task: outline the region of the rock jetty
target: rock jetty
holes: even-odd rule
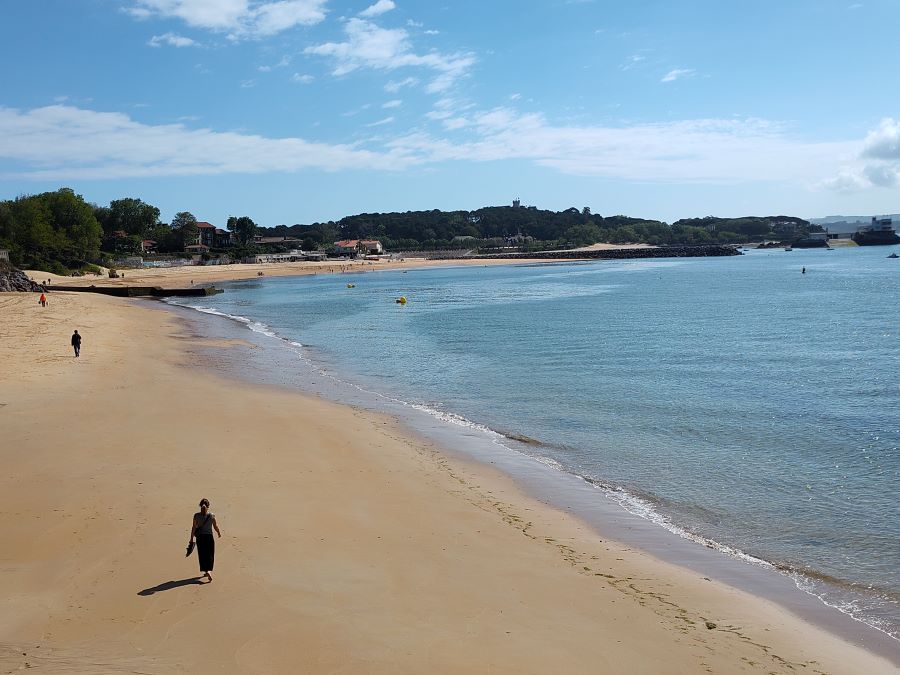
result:
[[[4,261],[0,261],[0,292],[40,292],[44,290],[42,286],[30,280],[25,273]]]

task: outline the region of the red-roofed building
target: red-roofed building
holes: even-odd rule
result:
[[[227,231],[217,227],[210,223],[205,221],[199,221],[196,223],[198,230],[198,235],[196,244],[205,246],[209,248],[225,248],[231,244],[231,233]]]
[[[358,254],[371,255],[379,255],[383,253],[383,247],[380,241],[376,240],[342,240],[334,243],[334,246],[338,254],[354,256]]]
[[[202,221],[198,221],[196,225],[198,229],[198,242],[196,243],[209,247],[213,247],[215,243],[216,227],[208,222]]]

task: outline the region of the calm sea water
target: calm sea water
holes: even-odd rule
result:
[[[590,481],[630,496],[624,502],[673,531],[771,564],[793,575],[799,586],[893,636],[900,636],[900,260],[885,257],[898,246],[834,250],[756,251],[734,258],[597,262],[530,266],[455,268],[261,280],[228,286],[226,293],[187,304],[254,321],[256,328],[302,345],[302,355],[337,376],[372,390],[528,441],[527,451]],[[393,302],[403,294],[406,307]]]

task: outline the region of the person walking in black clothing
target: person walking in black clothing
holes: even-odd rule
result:
[[[221,535],[215,515],[209,511],[210,501],[204,497],[199,503],[200,512],[194,514],[191,530],[191,542],[196,536],[196,544],[200,569],[208,580],[212,581],[211,571],[214,569],[215,541],[213,535],[213,529],[220,539]]]
[[[76,329],[71,338],[71,344],[74,349],[75,357],[79,357],[82,338]]]

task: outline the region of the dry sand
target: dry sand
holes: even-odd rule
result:
[[[44,310],[32,294],[0,294],[0,674],[28,668],[40,673],[783,673],[896,673],[889,663],[823,632],[769,603],[594,535],[578,521],[537,502],[485,467],[450,459],[407,434],[391,420],[288,391],[236,383],[199,367],[192,351],[205,342],[176,316],[151,304],[93,295],[55,292]],[[183,557],[192,514],[203,496],[210,498],[222,530],[213,583],[200,585],[196,557]],[[74,327],[84,335],[82,358],[74,359],[68,340]],[[219,341],[218,349],[247,349],[244,344]]]
[[[408,258],[400,260],[385,259],[370,261],[359,259],[342,261],[338,260],[311,262],[213,265],[207,266],[187,266],[165,268],[123,269],[124,278],[111,279],[106,275],[98,276],[70,277],[55,275],[43,271],[25,270],[28,276],[40,284],[49,279],[51,288],[69,285],[82,286],[88,285],[109,286],[156,286],[164,288],[202,286],[224,281],[252,279],[261,276],[273,277],[341,273],[365,273],[381,270],[412,269],[453,266],[484,266],[562,262],[571,263],[572,259],[557,261],[545,259],[489,259],[479,260],[462,258],[458,259],[430,260],[423,258]]]

